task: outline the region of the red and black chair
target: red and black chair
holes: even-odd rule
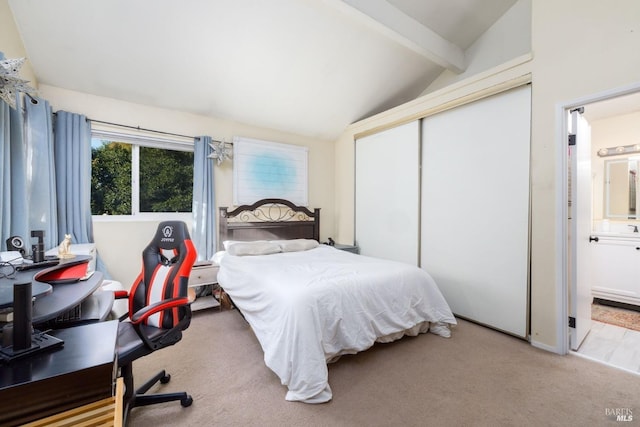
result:
[[[134,391],[134,383],[132,366],[134,361],[157,350],[176,344],[182,337],[182,332],[189,326],[191,319],[191,312],[188,294],[188,279],[193,265],[196,259],[196,251],[190,237],[185,223],[180,221],[167,221],[159,224],[155,237],[143,251],[143,263],[141,272],[129,291],[116,291],[116,298],[128,298],[130,308],[119,325],[117,344],[118,365],[125,384],[124,405],[125,422],[129,411],[134,407],[179,400],[183,407],[191,406],[193,398],[185,392],[161,394],[145,394],[158,380],[165,385],[170,379],[170,375],[163,370]]]

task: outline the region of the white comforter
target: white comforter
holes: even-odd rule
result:
[[[333,395],[328,383],[327,362],[343,354],[355,353],[369,348],[381,337],[384,342],[401,337],[405,333],[415,334],[428,330],[429,322],[440,322],[440,326],[431,325],[434,332],[446,336],[448,330],[442,323],[455,324],[456,320],[434,281],[427,272],[411,265],[352,254],[324,245],[311,250],[256,256],[232,256],[227,253],[220,260],[218,281],[244,315],[262,346],[266,365],[275,372],[288,389],[287,400],[317,403],[329,401]]]

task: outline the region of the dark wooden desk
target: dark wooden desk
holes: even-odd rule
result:
[[[64,347],[0,365],[0,425],[17,425],[85,404],[109,397],[113,395],[117,366],[115,354],[118,321],[106,321],[49,332],[49,334],[64,340]]]
[[[73,283],[65,284],[57,284],[53,285],[53,292],[45,297],[36,299],[33,305],[33,325],[41,324],[48,320],[54,319],[62,314],[79,305],[97,290],[100,286],[103,280],[103,274],[100,272],[95,272],[90,278]],[[109,293],[110,297],[114,294]],[[113,298],[110,302],[113,303]]]
[[[0,308],[12,307],[13,301],[13,284],[17,283],[32,282],[32,295],[36,298],[41,295],[49,294],[52,290],[51,284],[40,282],[34,279],[35,275],[49,268],[54,268],[65,265],[66,260],[47,260],[47,265],[38,268],[36,264],[21,264],[15,266],[15,271],[9,278],[5,277],[0,278]],[[84,260],[88,261],[92,258],[88,256],[79,256],[68,261]],[[25,266],[33,267],[26,270],[21,270]],[[50,265],[51,262],[57,262],[57,265]]]
[[[27,281],[31,281],[33,274],[26,274],[26,272],[20,272],[12,279],[4,278],[0,279],[0,309],[12,307],[13,301],[13,283],[23,283]],[[50,294],[52,291],[52,285],[38,282],[32,283],[32,294],[33,298],[38,298]]]
[[[78,306],[96,291],[100,286],[104,276],[99,272],[95,272],[90,278],[73,283],[49,285],[40,283],[33,280],[34,276],[43,269],[32,269],[18,272],[14,279],[0,278],[0,289],[5,289],[5,293],[10,292],[11,298],[9,302],[9,307],[13,301],[13,284],[32,281],[34,287],[45,286],[52,290],[48,293],[43,293],[43,295],[36,298],[33,305],[32,318],[32,323],[36,326],[43,324],[48,321],[54,319],[67,312],[73,308]],[[110,311],[110,306],[106,307],[104,305],[113,304],[113,297],[112,293],[105,293],[102,299],[93,298],[87,302],[97,306],[101,312]],[[90,258],[79,255],[77,259],[81,257]]]

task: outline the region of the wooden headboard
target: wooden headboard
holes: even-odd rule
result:
[[[242,241],[287,239],[302,238],[319,240],[320,220],[320,208],[316,208],[312,211],[303,206],[298,206],[287,200],[270,198],[260,200],[251,205],[242,205],[230,211],[227,207],[219,207],[219,250],[221,250],[221,243],[226,240],[238,240]]]

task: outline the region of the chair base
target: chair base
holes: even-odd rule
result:
[[[126,425],[128,414],[132,408],[173,401],[180,401],[181,406],[186,407],[191,406],[194,398],[185,392],[178,392],[158,394],[145,394],[152,386],[159,382],[166,385],[172,377],[163,370],[158,373],[133,392],[133,384],[132,365],[130,364],[121,368],[122,377],[124,378],[125,387],[124,402],[124,416],[123,425]]]

